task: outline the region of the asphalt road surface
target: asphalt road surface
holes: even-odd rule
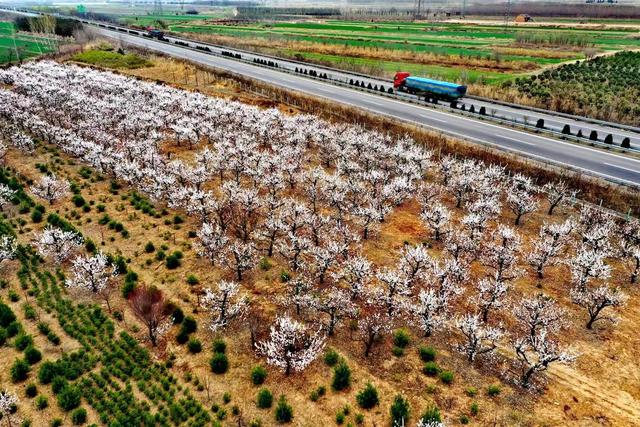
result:
[[[462,98],[458,104],[460,108],[464,104],[467,110],[473,105],[478,112],[482,106],[486,109],[487,113],[497,118],[523,124],[527,123],[532,126],[540,119],[544,120],[546,128],[560,133],[565,125],[569,124],[571,133],[575,135],[580,129],[586,139],[592,131],[596,131],[601,141],[610,133],[615,144],[619,145],[626,136],[635,147],[640,146],[640,133],[602,124],[594,123],[578,117],[574,118],[559,116],[555,114],[531,110],[526,107],[519,108],[471,98]],[[279,58],[272,60],[279,64],[279,68],[284,68],[293,72],[297,68],[301,69],[314,70],[321,73],[326,73],[329,79],[347,84],[351,81],[357,80],[373,86],[383,86],[389,89],[393,82],[368,76],[357,76],[352,73],[344,72],[334,69]],[[215,53],[219,54],[223,51],[241,54],[242,58],[249,61],[256,59],[269,59],[265,55],[232,48],[214,45],[174,36],[165,36],[172,42],[177,40],[195,44],[206,45]],[[395,93],[401,97],[416,100],[417,96],[404,93]],[[448,107],[448,103],[441,100],[440,105]]]
[[[271,68],[258,67],[251,64],[225,58],[167,43],[101,28],[95,28],[100,34],[121,40],[123,43],[161,52],[171,56],[226,70],[291,90],[309,94],[365,109],[371,112],[403,120],[474,142],[493,146],[536,159],[572,168],[617,182],[640,187],[640,160],[630,157],[517,130],[453,113],[425,107],[375,95],[287,73]]]

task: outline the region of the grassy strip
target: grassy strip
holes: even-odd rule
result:
[[[153,65],[149,61],[135,54],[122,54],[114,51],[94,50],[90,50],[74,55],[71,60],[97,66],[116,69],[120,68],[133,69],[145,67]]]

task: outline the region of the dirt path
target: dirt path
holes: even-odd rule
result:
[[[549,378],[565,385],[578,395],[582,397],[580,401],[584,403],[586,401],[595,409],[612,420],[615,425],[640,425],[640,402],[626,392],[614,387],[609,387],[600,381],[594,380],[582,374],[570,366],[558,365],[554,365],[548,372]]]

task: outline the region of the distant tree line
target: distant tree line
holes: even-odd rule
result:
[[[64,37],[71,37],[74,31],[82,28],[82,23],[71,19],[57,18],[55,21],[55,34]],[[33,30],[33,24],[43,20],[45,18],[29,18],[21,16],[15,18],[14,22],[16,27],[19,31],[26,31],[28,32]]]
[[[527,2],[520,4],[511,4],[510,8],[510,12],[513,17],[519,14],[528,14],[534,16],[559,16],[574,17],[597,18],[636,18],[640,17],[640,7],[632,5],[587,4],[537,3]],[[471,15],[491,15],[489,16],[503,15],[507,9],[507,3],[497,3],[493,4],[474,4],[467,7],[466,14]]]
[[[278,16],[285,17],[289,15],[312,16],[339,16],[341,13],[339,9],[335,8],[320,8],[306,7],[292,8],[258,7],[237,7],[238,16],[243,18],[250,17],[254,18],[269,17],[273,18]]]

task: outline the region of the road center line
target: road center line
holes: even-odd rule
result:
[[[633,173],[640,174],[640,170],[636,170],[628,168],[605,162],[604,164],[605,164],[612,167],[628,171]]]
[[[440,119],[432,117],[433,116],[422,114],[420,114],[420,116],[429,120],[433,120],[434,121],[443,123],[447,123],[447,121],[445,120]]]
[[[534,143],[521,140],[508,137],[501,135],[495,135],[498,137],[512,141],[518,143],[525,144],[533,146],[537,145]]]

